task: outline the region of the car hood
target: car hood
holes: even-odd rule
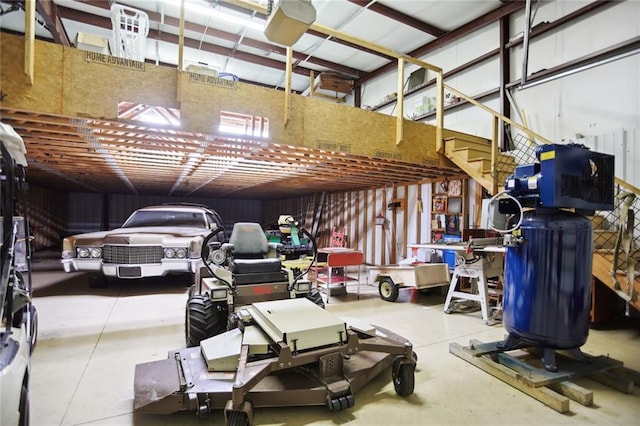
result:
[[[139,228],[120,228],[109,231],[95,232],[71,236],[66,238],[67,241],[74,244],[91,245],[114,244],[147,244],[160,243],[174,239],[180,239],[185,238],[189,239],[200,236],[205,237],[210,231],[206,229],[198,228],[166,227],[141,227]]]

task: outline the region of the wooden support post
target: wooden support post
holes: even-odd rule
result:
[[[408,222],[409,214],[408,216],[409,204],[409,195],[408,197],[409,190],[409,186],[404,184],[403,209],[403,233],[402,240],[403,244],[401,252],[401,256],[404,258],[408,257],[407,249],[408,237]]]
[[[405,62],[403,58],[398,58],[398,65],[397,88],[397,110],[396,133],[396,145],[399,145],[402,141],[404,136],[403,132],[404,108],[404,80]]]
[[[365,258],[365,263],[367,263],[367,259],[371,253],[367,249],[368,246],[367,241],[368,238],[371,238],[369,230],[369,225],[371,222],[368,215],[369,211],[369,190],[365,189],[363,192],[363,228],[363,241],[362,246]]]
[[[397,208],[393,208],[392,212],[391,231],[390,239],[391,243],[390,245],[389,262],[387,263],[396,263],[397,259],[397,243],[397,217],[398,215]],[[397,188],[395,185],[392,189],[392,194],[390,202],[393,203],[397,198]]]
[[[179,37],[178,52],[177,79],[177,99],[180,103],[182,99],[182,72],[184,69],[183,59],[184,57],[184,40],[185,18],[185,0],[181,0],[180,5]]]
[[[287,46],[286,63],[285,92],[284,111],[284,126],[286,127],[288,123],[289,119],[289,107],[291,95],[292,75],[292,55],[293,51],[290,46],[288,48]]]
[[[498,117],[494,116],[493,119],[493,135],[492,139],[491,162],[492,188],[492,195],[497,194],[498,188],[498,181],[499,177],[497,169],[498,148],[499,136],[499,121]]]
[[[417,195],[416,218],[416,230],[415,239],[416,243],[421,243],[422,221],[422,215],[424,208],[422,197],[422,184],[418,183],[416,186]]]
[[[481,212],[482,206],[483,188],[481,184],[474,180],[473,180],[475,187],[474,194],[475,192],[474,223],[475,228],[481,228]]]
[[[35,51],[35,22],[36,0],[26,0],[25,5],[25,46],[24,69],[25,74],[29,77],[30,86],[34,84],[34,71],[35,67],[34,63]]]
[[[383,224],[381,228],[381,264],[386,264],[386,238],[387,234],[385,225]],[[381,212],[384,212],[386,208],[387,202],[387,192],[385,186],[382,190]]]
[[[377,208],[377,189],[372,189],[372,201],[370,205],[373,206],[371,214],[370,223],[372,223],[374,227],[372,232],[370,245],[371,249],[371,263],[376,265],[376,254],[377,226],[375,221],[377,213],[376,214]]]
[[[312,97],[315,95],[315,87],[314,82],[315,78],[315,74],[313,70],[311,70],[310,73],[310,79],[309,96]]]
[[[443,138],[444,118],[444,87],[443,74],[442,70],[437,71],[436,78],[436,151],[442,154],[444,153],[444,142]]]
[[[185,0],[181,0],[180,7],[180,13],[179,34],[178,57],[178,70],[183,72],[184,68],[184,41],[185,19]]]

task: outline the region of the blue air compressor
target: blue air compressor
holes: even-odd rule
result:
[[[503,323],[509,335],[499,346],[500,350],[509,350],[527,346],[535,346],[541,348],[543,364],[547,370],[557,371],[555,349],[569,350],[579,359],[584,359],[579,348],[585,343],[588,335],[591,293],[593,232],[591,221],[587,217],[597,211],[612,210],[614,206],[614,156],[593,152],[582,145],[572,144],[564,145],[552,144],[538,147],[536,153],[537,163],[517,166],[514,174],[507,178],[505,186],[507,197],[498,199],[498,208],[501,213],[514,214],[520,219],[505,238],[506,251],[504,281]]]

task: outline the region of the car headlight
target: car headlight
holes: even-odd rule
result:
[[[82,259],[90,258],[95,259],[102,258],[102,248],[98,247],[78,247],[76,251],[78,259],[79,258],[84,258]]]
[[[173,258],[181,259],[185,259],[187,256],[187,249],[185,248],[165,248],[164,251],[164,257],[170,259],[175,259]]]

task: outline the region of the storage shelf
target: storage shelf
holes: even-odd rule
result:
[[[462,230],[466,225],[467,216],[466,205],[466,193],[467,179],[454,179],[456,180],[433,182],[432,187],[431,212],[430,221],[431,219],[431,242],[447,241],[447,239],[454,239],[461,240]]]

